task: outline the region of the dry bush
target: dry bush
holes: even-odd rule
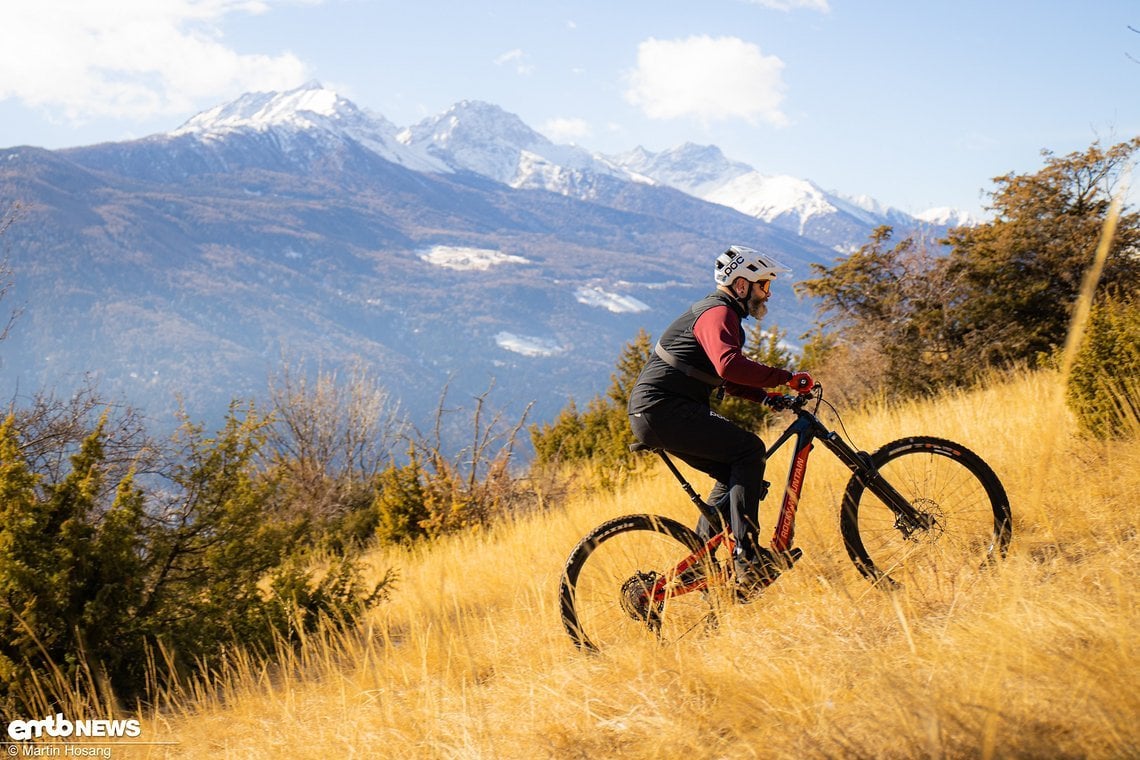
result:
[[[269,391],[273,422],[268,431],[268,442],[273,452],[276,473],[282,483],[283,502],[280,507],[285,515],[304,515],[322,524],[368,507],[374,478],[393,454],[406,429],[397,405],[379,381],[360,363],[351,365],[342,372],[318,370],[311,376],[302,364],[283,362],[280,371],[270,379]]]

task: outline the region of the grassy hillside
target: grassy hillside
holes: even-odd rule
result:
[[[733,608],[717,630],[669,648],[646,646],[592,658],[574,651],[559,624],[555,592],[563,561],[580,535],[605,518],[631,511],[655,511],[693,521],[693,509],[663,470],[615,495],[580,498],[482,535],[465,535],[407,552],[383,551],[371,558],[378,572],[394,564],[402,577],[394,596],[351,638],[315,637],[285,666],[266,670],[239,664],[193,694],[172,694],[165,708],[143,714],[143,740],[174,745],[115,749],[114,757],[259,758],[583,758],[826,757],[831,758],[1140,757],[1140,691],[1136,687],[1140,647],[1140,545],[1135,507],[1140,485],[1140,449],[1132,443],[1100,444],[1078,439],[1074,423],[1057,402],[1055,376],[1026,374],[977,392],[851,414],[844,422],[856,444],[868,450],[902,435],[924,433],[954,439],[983,455],[1001,477],[1012,501],[1015,523],[1011,556],[998,570],[950,579],[933,593],[890,595],[870,588],[850,565],[838,534],[837,511],[846,476],[821,447],[810,464],[797,535],[806,557],[758,602]],[[769,479],[783,481],[787,457],[771,464]],[[761,506],[766,530],[771,528],[776,497]]]

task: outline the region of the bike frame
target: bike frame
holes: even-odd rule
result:
[[[782,501],[771,542],[771,549],[776,552],[785,552],[792,548],[800,497],[806,477],[807,463],[817,439],[848,468],[863,486],[871,490],[896,516],[896,527],[905,534],[931,526],[898,491],[880,475],[869,454],[855,449],[821,422],[814,412],[804,409],[807,398],[795,400],[790,408],[797,415],[766,453],[767,459],[794,438],[795,452],[790,464]],[[724,524],[723,530],[715,535],[699,549],[681,561],[671,572],[662,576],[649,592],[655,603],[664,602],[667,588],[672,595],[708,588],[707,579],[703,578],[690,583],[680,582],[684,571],[699,563],[723,544],[731,551],[736,543],[728,526]],[[706,504],[684,477],[664,450],[654,449],[671,471],[694,504],[714,525],[723,522],[715,509]],[[817,396],[816,410],[820,404]]]

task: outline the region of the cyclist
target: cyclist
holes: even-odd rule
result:
[[[628,406],[633,435],[643,444],[669,452],[717,481],[707,500],[722,516],[726,515],[736,540],[734,559],[737,581],[746,596],[759,585],[772,580],[800,556],[798,548],[779,556],[759,544],[758,508],[769,487],[763,476],[767,449],[761,439],[711,410],[710,395],[714,391],[763,402],[769,389],[786,384],[803,393],[811,390],[815,383],[808,373],[767,366],[748,359],[743,352],[745,336],[741,321],[750,316],[759,321],[766,313],[771,284],[778,274],[791,273],[770,255],[735,244],[717,257],[714,268],[715,291],[692,305],[666,328],[633,388]],[[720,529],[702,517],[697,531],[706,539]]]

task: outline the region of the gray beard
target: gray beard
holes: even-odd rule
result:
[[[768,310],[766,300],[753,297],[748,299],[747,308],[748,314],[759,322],[765,316]]]

